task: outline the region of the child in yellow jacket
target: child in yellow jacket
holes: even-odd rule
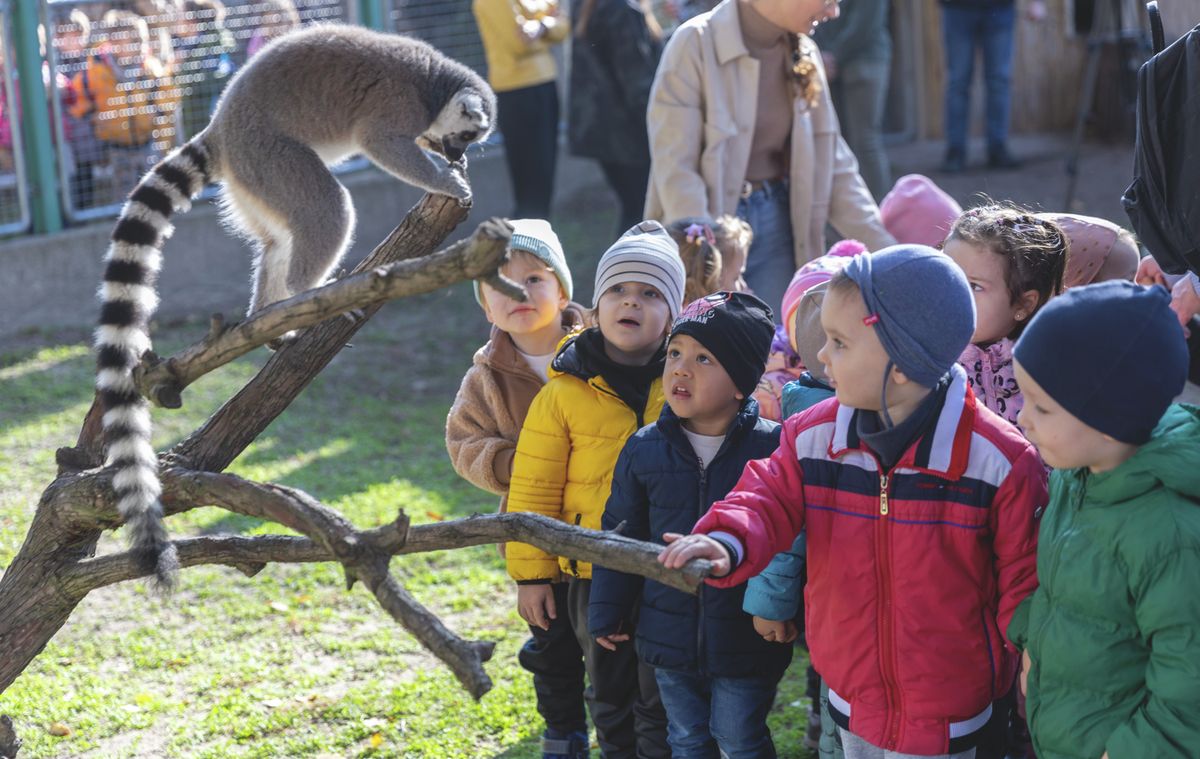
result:
[[[597,326],[569,336],[551,365],[550,380],[534,399],[519,438],[509,494],[509,512],[532,512],[598,530],[609,493],[615,462],[628,436],[657,419],[664,402],[662,383],[667,330],[682,308],[685,275],[676,244],[658,222],[645,221],[627,231],[603,256],[596,271],[594,307]],[[571,558],[554,556],[527,544],[509,543],[507,553],[509,575],[518,583],[518,611],[529,624],[545,628],[564,611],[584,653],[585,665],[593,693],[592,717],[604,756],[668,757],[666,720],[650,668],[639,664],[631,645],[611,652],[599,646],[588,633],[587,615],[592,565]],[[559,610],[550,583],[561,573],[568,576],[567,609]]]

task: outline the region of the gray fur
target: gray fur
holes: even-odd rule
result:
[[[468,201],[471,191],[457,158],[470,144],[487,136],[495,125],[495,98],[487,84],[473,71],[417,39],[350,26],[330,24],[309,27],[282,37],[257,54],[232,81],[221,97],[210,125],[200,136],[209,155],[212,176],[224,183],[222,199],[230,226],[259,246],[252,311],[325,282],[349,244],[355,216],[348,194],[326,167],[359,152],[385,171],[418,188]],[[477,107],[462,108],[464,99]]]
[[[486,137],[495,125],[495,95],[477,74],[418,40],[344,25],[319,25],[285,35],[262,50],[231,80],[207,129],[159,162],[134,188],[114,229],[101,291],[102,308],[95,339],[97,351],[96,385],[105,409],[106,464],[113,468],[118,507],[128,525],[138,563],[168,588],[177,565],[174,547],[163,528],[156,454],[150,444],[151,419],[147,403],[136,390],[132,372],[149,346],[148,325],[158,302],[154,289],[163,243],[171,233],[170,214],[184,211],[209,180],[222,182],[222,205],[229,225],[257,246],[250,313],[324,283],[348,247],[355,219],[351,196],[326,167],[360,151],[385,171],[421,189],[467,201],[471,197],[461,158],[469,145]]]

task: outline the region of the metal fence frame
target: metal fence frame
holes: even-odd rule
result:
[[[13,173],[18,203],[18,214],[16,220],[0,223],[0,235],[5,235],[23,232],[29,227],[31,220],[29,204],[29,184],[24,157],[24,147],[21,120],[17,106],[15,68],[13,57],[11,8],[9,0],[0,0],[0,48],[3,54],[3,69],[2,94],[9,118],[12,137]]]

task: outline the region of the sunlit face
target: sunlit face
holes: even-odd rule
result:
[[[966,275],[976,304],[976,330],[970,342],[977,345],[987,345],[1007,337],[1016,327],[1018,322],[1028,318],[1032,304],[1027,308],[1026,297],[1014,304],[1006,280],[1007,263],[1004,257],[983,246],[952,238],[944,244],[944,251]],[[1033,296],[1035,304],[1037,296],[1035,291]]]
[[[676,334],[668,344],[663,379],[663,388],[672,411],[695,433],[713,435],[724,434],[740,408],[744,396],[738,391],[728,373],[711,352],[692,336]]]
[[[528,294],[525,302],[514,300],[485,284],[481,285],[484,311],[489,321],[505,332],[514,335],[534,334],[547,329],[558,329],[561,322],[561,314],[568,302],[558,280],[551,269],[540,259],[524,251],[513,251],[509,260],[499,269],[505,277],[523,286]]]
[[[859,409],[879,411],[889,358],[873,327],[863,323],[869,315],[861,296],[855,288],[830,288],[823,301],[820,317],[827,341],[816,356],[823,366],[840,404]]]
[[[765,18],[786,31],[799,34],[810,34],[820,23],[837,18],[840,12],[838,0],[752,0],[755,9]]]
[[[1046,464],[1057,469],[1091,468],[1098,471],[1116,466],[1134,447],[1117,441],[1083,422],[1056,402],[1033,379],[1018,362],[1014,361],[1015,378],[1025,400],[1017,421],[1026,438],[1035,445]]]
[[[606,350],[612,360],[629,365],[645,365],[659,349],[667,332],[670,309],[666,299],[658,289],[650,285],[636,282],[623,282],[610,286],[597,300],[597,322],[606,344]]]

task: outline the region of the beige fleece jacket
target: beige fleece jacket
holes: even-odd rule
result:
[[[493,327],[490,341],[477,351],[447,416],[446,429],[446,445],[453,467],[460,476],[480,488],[502,496],[507,494],[517,442],[527,413],[534,398],[543,385],[541,378],[533,372],[519,353],[509,334]],[[584,314],[581,306],[572,302],[563,313],[563,326],[569,330],[584,323]]]

